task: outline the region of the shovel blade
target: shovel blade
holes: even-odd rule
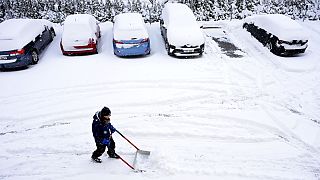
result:
[[[149,151],[141,150],[137,150],[137,152],[135,153],[140,154],[146,156],[148,156],[152,153]]]
[[[137,170],[141,172],[145,172],[146,171],[141,169],[145,169],[147,164],[146,164],[151,153],[150,151],[141,150],[137,150],[135,156],[133,164],[133,167]]]

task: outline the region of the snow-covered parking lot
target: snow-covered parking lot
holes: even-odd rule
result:
[[[159,29],[159,22],[148,26],[151,45],[151,55],[137,58],[120,58],[113,55],[112,40],[112,23],[101,23],[102,40],[99,54],[87,56],[62,56],[59,46],[62,28],[56,24],[57,36],[41,56],[38,64],[27,69],[19,71],[0,72],[0,145],[0,179],[77,179],[158,179],[162,180],[223,179],[320,179],[320,50],[320,22],[300,22],[310,36],[309,45],[305,53],[294,57],[278,57],[271,53],[242,28],[242,21],[231,21],[205,22],[211,28],[203,29],[206,39],[205,54],[199,58],[181,59],[168,56]],[[103,154],[101,165],[91,162],[90,156],[95,147],[91,131],[92,115],[104,106],[108,106],[112,112],[111,123],[121,132],[142,149],[152,151],[149,159],[139,164],[144,173],[135,173],[119,160],[109,158]],[[114,134],[117,153],[130,162],[133,161],[135,149],[118,135]],[[235,48],[228,48],[227,44],[232,44]]]

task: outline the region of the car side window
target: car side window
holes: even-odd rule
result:
[[[36,36],[35,41],[36,42],[40,40],[41,39],[41,35],[37,35],[39,36]]]

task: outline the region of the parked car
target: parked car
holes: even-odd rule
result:
[[[291,55],[300,53],[304,53],[308,45],[308,37],[305,32],[303,27],[295,21],[284,15],[278,14],[266,14],[264,15],[257,15],[251,16],[245,19],[243,26],[248,32],[265,46],[273,53],[277,55]]]
[[[118,56],[129,56],[146,55],[150,54],[150,42],[148,32],[146,28],[145,23],[140,13],[123,13],[118,15],[114,17],[113,36],[113,42],[114,54]]]
[[[197,22],[195,17],[192,11],[187,5],[179,3],[166,3],[162,11],[160,22],[160,26],[161,34],[165,42],[165,46],[167,51],[169,55],[182,56],[198,56],[203,54],[204,50],[205,39],[198,23]]]
[[[0,23],[0,69],[8,69],[22,67],[27,67],[28,65],[37,64],[39,60],[39,56],[42,51],[52,42],[55,36],[55,32],[51,22],[41,19],[10,19]]]
[[[63,24],[63,31],[61,40],[60,45],[63,55],[72,55],[93,54],[98,54],[98,42],[101,36],[100,28],[99,23],[92,15],[86,14],[77,14],[73,15],[68,15]]]

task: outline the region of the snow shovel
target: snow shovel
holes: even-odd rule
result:
[[[136,146],[128,139],[121,133],[117,130],[115,131],[120,135],[126,140],[134,147],[135,147],[137,151],[136,151],[134,160],[133,165],[133,166],[130,165],[119,156],[121,160],[125,163],[132,169],[137,170],[136,166],[138,160],[136,159],[144,159],[148,158],[148,156],[152,153],[149,151],[142,150],[140,149]],[[139,171],[143,172],[143,170],[138,170]]]

